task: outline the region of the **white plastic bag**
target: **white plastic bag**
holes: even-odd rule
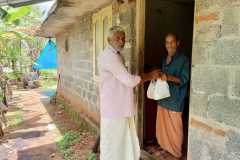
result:
[[[154,93],[156,81],[155,80],[151,80],[151,81],[148,87],[147,92],[147,97],[150,99],[154,99]]]
[[[165,81],[163,81],[159,79],[156,81],[157,80],[152,80],[149,85],[147,92],[147,97],[150,99],[159,100],[165,98],[170,97],[170,93],[168,83]]]

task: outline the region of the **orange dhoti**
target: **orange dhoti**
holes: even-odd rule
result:
[[[156,136],[159,144],[162,148],[170,153],[174,156],[178,158],[180,158],[182,155],[183,132],[182,117],[182,112],[175,112],[167,109],[160,106],[158,106],[157,116],[156,123]]]

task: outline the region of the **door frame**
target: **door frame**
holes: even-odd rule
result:
[[[137,64],[138,72],[141,73],[144,71],[144,58],[145,50],[145,25],[146,5],[146,0],[136,0],[136,49],[134,57],[136,58],[137,62]],[[139,138],[140,146],[143,147],[144,123],[144,86],[140,86],[142,87],[138,87],[136,92],[137,98],[137,111],[136,122],[137,130]]]
[[[145,46],[145,36],[146,20],[145,22],[146,14],[146,1],[148,0],[136,0],[136,19],[135,23],[136,27],[136,49],[133,55],[137,62],[137,67],[136,65],[137,71],[138,73],[142,73],[144,72],[144,68]],[[145,102],[144,89],[144,85],[138,87],[135,93],[136,93],[137,100],[136,109],[137,107],[136,123],[139,140],[141,148],[143,147],[144,133],[144,108]],[[193,26],[193,31],[194,29],[194,25]],[[190,92],[189,97],[191,94]],[[175,1],[177,0],[172,0]],[[193,22],[194,23],[194,19]]]

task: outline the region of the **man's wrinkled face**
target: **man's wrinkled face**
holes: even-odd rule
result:
[[[108,37],[108,41],[111,46],[118,51],[124,50],[123,49],[125,45],[125,33],[123,32],[116,32],[111,36],[113,37]]]
[[[176,39],[176,37],[172,35],[168,35],[165,40],[165,44],[168,54],[168,55],[173,56],[175,53],[179,44],[179,43]]]

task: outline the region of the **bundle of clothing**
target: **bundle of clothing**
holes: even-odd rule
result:
[[[37,72],[32,72],[24,74],[22,78],[21,79],[23,83],[23,88],[26,88],[24,89],[29,88],[29,89],[38,88],[40,85],[39,78]]]

